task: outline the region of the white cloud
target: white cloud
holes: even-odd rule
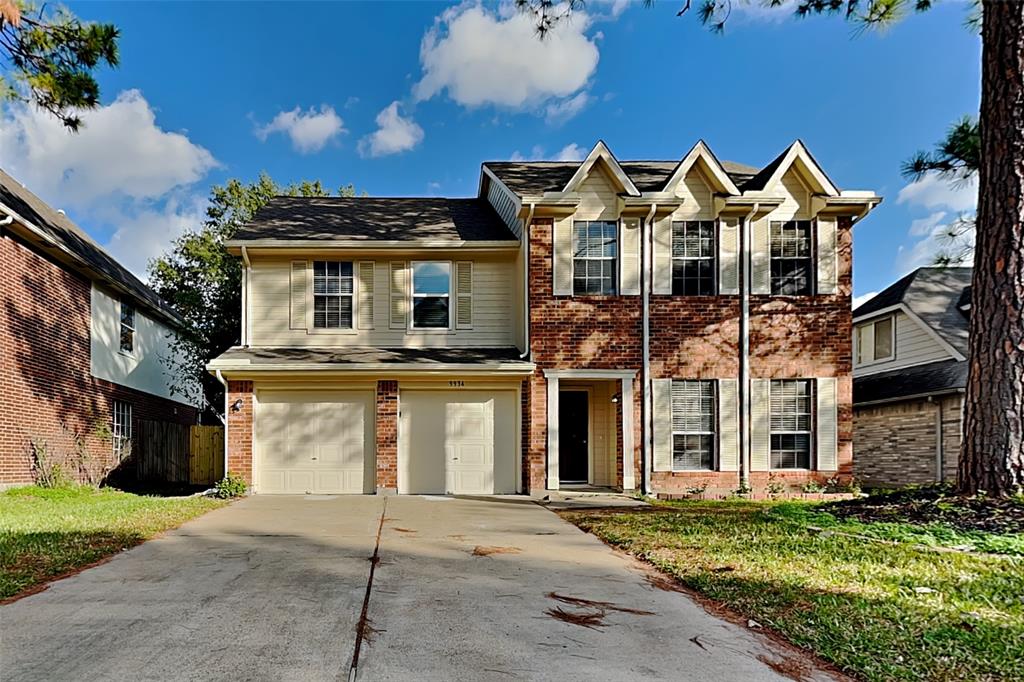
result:
[[[333,107],[323,104],[318,111],[313,107],[304,113],[299,106],[290,111],[281,111],[266,126],[256,126],[255,135],[264,142],[270,134],[283,133],[289,137],[294,149],[303,154],[315,153],[323,149],[328,142],[345,132],[342,119],[337,115]]]
[[[452,100],[468,108],[490,105],[516,110],[535,109],[553,98],[563,99],[573,97],[586,87],[598,64],[599,52],[596,43],[584,33],[592,23],[585,12],[576,11],[541,41],[536,34],[532,16],[504,7],[495,14],[473,1],[452,8],[441,14],[423,38],[420,54],[423,77],[413,88],[416,100],[427,100],[445,91]]]
[[[852,309],[856,310],[855,309],[878,294],[878,291],[872,291],[867,293],[856,296],[852,299]]]
[[[545,108],[545,121],[550,124],[561,124],[566,122],[581,112],[593,99],[585,90],[572,97],[568,98],[548,104]]]
[[[909,230],[909,235],[913,237],[919,237],[931,234],[936,226],[940,225],[947,214],[945,211],[937,211],[926,217],[917,219],[912,221]]]
[[[977,184],[976,180],[959,183],[950,181],[933,174],[925,177],[902,188],[898,194],[897,203],[920,207],[931,210],[944,209],[955,211],[973,211],[977,203]]]
[[[192,190],[218,163],[207,149],[191,141],[185,133],[164,131],[156,122],[156,114],[138,90],[123,91],[112,103],[81,114],[85,125],[78,134],[68,133],[56,118],[35,108],[10,105],[0,117],[0,146],[5,170],[54,207],[66,210],[69,216],[109,249],[113,256],[140,277],[144,277],[147,260],[163,252],[185,229],[199,224],[206,201]]]
[[[973,250],[974,236],[973,231],[963,232],[957,229],[954,220],[932,220],[933,216],[923,221],[913,221],[909,235],[912,239],[909,244],[899,247],[897,255],[897,267],[900,272],[908,272],[918,267],[935,264],[936,256],[940,254],[965,255],[967,260],[962,264],[969,265],[973,259]],[[927,230],[923,229],[925,225],[929,226]]]
[[[424,130],[410,117],[404,117],[398,112],[399,102],[395,100],[376,116],[377,130],[361,139],[358,146],[361,156],[378,157],[402,152],[412,149],[424,139]]]
[[[534,145],[531,149],[529,156],[523,154],[517,150],[512,153],[510,157],[510,161],[580,161],[585,158],[588,151],[575,143],[570,143],[565,146],[550,156],[546,156],[544,147],[540,145]]]

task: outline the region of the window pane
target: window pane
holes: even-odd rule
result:
[[[135,311],[132,305],[121,302],[121,323],[129,327],[134,328]]]
[[[420,328],[448,328],[448,299],[444,297],[420,297],[415,299],[413,313],[413,326]]]
[[[327,298],[320,296],[314,296],[314,328],[325,328],[326,324]]]
[[[892,355],[892,327],[893,317],[877,321],[874,325],[874,351],[873,360],[879,360],[887,358]]]
[[[448,294],[450,279],[450,263],[429,262],[427,263],[414,263],[413,268],[413,293],[418,294]]]
[[[684,434],[673,434],[673,470],[709,470],[713,468],[714,452],[714,438],[710,435]]]
[[[134,332],[129,328],[122,325],[120,331],[120,350],[126,352],[133,352],[133,342]]]

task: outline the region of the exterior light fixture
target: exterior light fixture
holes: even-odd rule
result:
[[[239,397],[231,406],[231,412],[239,412],[242,408],[243,404],[243,400]]]
[[[619,403],[621,399],[621,395],[620,393],[616,393],[611,397],[611,401],[614,405],[615,404]]]

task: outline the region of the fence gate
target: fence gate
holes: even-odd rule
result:
[[[173,483],[185,483],[199,485],[210,485],[224,477],[224,434],[223,427],[213,426],[185,425],[158,421],[140,420],[138,436],[133,448],[137,463],[137,477],[141,480],[155,480]]]

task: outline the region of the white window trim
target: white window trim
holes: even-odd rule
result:
[[[119,353],[129,357],[136,357],[136,352],[137,319],[138,311],[137,307],[130,303],[126,303],[124,300],[120,300],[118,311],[118,333],[117,340]],[[121,336],[124,328],[131,330],[132,346],[131,350],[126,350],[122,347],[121,340]],[[132,309],[132,325],[126,325],[123,320],[123,312],[126,305]]]
[[[622,262],[621,252],[623,223],[621,217],[613,220],[603,219],[594,219],[590,220],[578,219],[572,217],[570,222],[571,274],[572,272],[571,296],[576,297],[621,296],[620,290]],[[575,228],[578,222],[588,224],[595,223],[615,223],[615,257],[582,257],[578,258],[575,254]],[[577,260],[613,260],[613,292],[596,294],[588,293],[577,293],[575,289],[575,265]]]
[[[356,269],[358,261],[317,259],[307,261],[307,298],[308,302],[307,307],[307,334],[332,334],[353,335],[357,333],[356,324],[358,313],[357,307],[358,303],[358,278]],[[315,302],[317,294],[315,292],[315,262],[327,262],[352,263],[352,278],[353,288],[351,294],[341,294],[337,296],[350,296],[352,300],[352,312],[351,327],[315,327]]]
[[[672,457],[671,462],[671,472],[715,472],[720,470],[720,446],[719,442],[720,430],[718,401],[719,397],[719,388],[718,381],[713,379],[691,379],[673,378],[671,382],[704,381],[709,381],[713,387],[712,405],[714,430],[709,432],[701,431],[676,431],[674,427],[675,408],[674,401],[670,400],[670,417],[672,425],[671,436]],[[712,455],[710,468],[694,468],[690,469],[684,468],[676,468],[675,461],[675,435],[710,435],[712,439]]]
[[[719,257],[720,235],[720,220],[713,219],[683,218],[685,219],[672,219],[670,223],[670,267],[672,271],[670,275],[670,280],[673,291],[672,295],[690,298],[701,296],[719,296]],[[701,223],[708,222],[712,223],[712,252],[710,256],[704,257],[686,257],[674,255],[675,231],[673,226],[677,223]],[[674,262],[678,261],[699,261],[706,260],[712,262],[712,292],[708,294],[674,294]]]
[[[408,321],[407,331],[419,334],[448,334],[453,333],[455,323],[453,305],[457,297],[452,294],[454,287],[454,262],[449,260],[430,259],[432,260],[415,260],[409,262],[407,283]],[[415,294],[414,280],[415,276],[415,265],[425,263],[448,263],[449,279],[447,296],[448,300],[448,327],[416,327],[414,321],[415,298],[435,297],[439,294],[419,295]]]
[[[132,427],[133,407],[130,402],[115,399],[112,403],[111,422],[111,430],[112,452],[118,460],[122,460],[123,447],[123,443],[132,443]],[[123,406],[122,415],[123,419],[119,420],[119,406]],[[121,432],[119,435],[117,425],[121,425]]]
[[[862,323],[855,326],[854,341],[854,351],[855,367],[867,367],[878,364],[892,361],[896,359],[896,326],[897,320],[895,315],[887,315],[878,317],[868,322]],[[877,333],[875,328],[878,323],[885,320],[890,320],[890,353],[887,357],[879,358],[874,358],[874,351],[876,347],[875,339],[877,338]],[[870,348],[873,359],[866,361],[856,362],[861,353],[861,330],[868,327],[872,327],[872,344]]]
[[[813,379],[799,377],[788,379],[776,379],[780,381],[803,381],[808,382],[810,387],[809,404],[810,411],[809,415],[810,419],[809,429],[803,430],[775,431],[771,426],[771,379],[768,385],[769,404],[768,413],[768,471],[791,472],[812,472],[817,470],[816,453],[816,430],[818,416],[816,411],[817,395],[817,382]],[[776,435],[794,435],[807,434],[809,451],[808,461],[809,467],[772,467],[772,458],[771,436]]]

